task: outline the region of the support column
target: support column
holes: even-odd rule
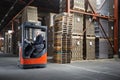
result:
[[[67,4],[67,13],[70,14],[70,0],[66,0]]]
[[[114,26],[114,55],[118,55],[118,0],[114,0],[114,19],[115,17]]]

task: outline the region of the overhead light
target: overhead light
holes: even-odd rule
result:
[[[5,17],[9,16],[7,15],[6,13]]]
[[[4,22],[4,20],[0,21],[3,22]]]
[[[4,40],[4,38],[2,37],[0,37],[0,40]]]

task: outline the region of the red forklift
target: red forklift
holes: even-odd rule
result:
[[[41,26],[41,23],[39,22],[24,22],[21,26],[21,34],[22,32],[21,38],[22,36],[21,44],[19,46],[19,56],[20,62],[19,66],[24,69],[29,68],[42,68],[46,67],[47,61],[47,27],[45,26]],[[41,36],[42,40],[41,39],[42,43],[35,44],[35,39],[36,35],[34,34],[37,32],[39,32]]]

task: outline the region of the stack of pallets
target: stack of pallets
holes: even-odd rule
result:
[[[54,58],[55,62],[60,63],[70,63],[71,59],[71,41],[72,27],[73,25],[72,24],[73,20],[72,22],[73,18],[73,15],[72,14],[62,13],[63,14],[56,15],[55,19],[54,32],[54,54],[55,52]]]
[[[50,13],[45,17],[47,28],[48,28],[47,31],[47,55],[49,56],[53,56],[54,52],[53,53],[54,45],[53,47],[54,37],[54,30],[53,32],[54,26],[54,16],[57,14],[55,13]]]
[[[84,11],[85,11],[84,8],[84,4],[85,0],[70,0],[70,8],[75,10]],[[60,3],[60,10],[58,11],[62,12],[66,12],[67,8],[66,2],[67,4],[66,0],[61,0]]]

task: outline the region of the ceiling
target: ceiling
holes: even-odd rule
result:
[[[6,26],[11,19],[25,7],[31,0],[0,0],[0,31]],[[59,12],[59,1],[61,0],[34,0],[34,1],[31,5],[39,7],[39,8],[41,11],[52,12]],[[14,6],[12,9],[11,7],[14,5]],[[118,0],[119,2],[120,4],[120,1]],[[119,6],[120,8],[120,5]],[[119,11],[120,13],[120,10]],[[120,15],[119,16],[120,18]]]
[[[14,16],[22,10],[31,0],[1,0],[0,3],[0,30],[2,30]],[[52,12],[59,12],[59,1],[61,0],[34,0],[34,2],[30,5],[35,6],[36,6],[40,8],[42,12],[43,9],[43,11]]]

